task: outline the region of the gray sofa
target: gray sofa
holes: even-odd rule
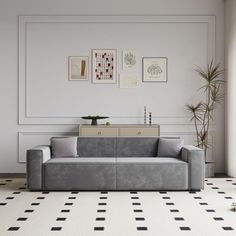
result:
[[[204,186],[204,155],[202,150],[193,146],[183,146],[178,157],[166,157],[157,156],[157,152],[159,137],[81,137],[77,137],[77,145],[78,157],[56,157],[52,158],[51,150],[50,146],[38,146],[27,151],[27,185],[30,190],[201,190]]]

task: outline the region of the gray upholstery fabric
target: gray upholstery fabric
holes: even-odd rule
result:
[[[52,138],[51,139],[52,157],[77,157],[77,137],[54,137]]]
[[[43,180],[42,171],[42,164],[50,159],[51,155],[50,147],[48,146],[38,146],[33,149],[27,150],[27,158],[26,156],[27,163],[26,167],[27,177],[27,187],[32,190],[38,190],[42,189],[42,178]]]
[[[154,137],[118,137],[117,140],[117,157],[155,157],[157,152],[157,144],[158,138]]]
[[[45,178],[44,179],[44,189],[49,190],[116,190],[116,171],[115,158],[107,158],[92,160],[96,158],[94,158],[87,162],[86,162],[85,158],[71,158],[60,160],[62,158],[55,158],[58,160],[51,160],[43,165]],[[103,160],[107,159],[107,161]]]
[[[77,150],[78,148],[78,155],[81,157],[115,157],[116,153],[116,149],[115,151],[116,145],[116,138],[104,137],[106,138],[100,137],[78,137]]]
[[[188,164],[185,162],[177,159],[171,158],[168,161],[168,158],[154,158],[151,161],[150,158],[129,158],[126,162],[124,159],[126,158],[117,158],[117,190],[155,190],[159,189],[164,190],[184,190],[188,189]]]
[[[179,138],[159,138],[158,146],[158,150],[157,155],[159,157],[179,157],[181,149],[182,149],[183,144],[183,140]]]
[[[50,148],[47,146],[36,147],[27,151],[27,184],[29,189],[34,190],[183,190],[190,189],[199,190],[204,188],[204,154],[202,150],[192,146],[184,146],[181,153],[181,159],[168,157],[160,157],[156,158],[158,137],[141,137],[135,138],[127,137],[107,138],[93,137],[78,137],[78,151],[81,157],[79,158],[51,158],[50,153]]]
[[[204,181],[205,175],[204,177],[205,171],[205,164],[204,151],[201,149],[194,146],[187,145],[189,146],[184,146],[182,149],[182,160],[183,160],[189,163],[189,188],[194,190],[195,188],[196,190],[203,189],[204,187]]]

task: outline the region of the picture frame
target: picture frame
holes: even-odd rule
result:
[[[87,81],[89,80],[88,76],[89,66],[89,57],[85,56],[69,56],[69,67],[69,81]]]
[[[116,56],[117,54],[117,50],[115,49],[92,49],[92,83],[112,84],[116,84],[116,79],[117,67],[116,69],[117,60]]]
[[[142,68],[143,72],[142,79],[143,82],[167,82],[167,74],[168,62],[168,58],[166,57],[143,57],[142,60]]]
[[[124,89],[128,88],[129,89],[134,88],[138,88],[140,86],[140,82],[137,74],[121,73],[120,76],[119,87],[122,88],[126,88]]]
[[[127,70],[136,68],[137,64],[137,59],[136,52],[133,50],[127,50],[127,49],[122,51],[122,60],[123,70]]]

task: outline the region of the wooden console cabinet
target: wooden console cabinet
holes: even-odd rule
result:
[[[142,136],[159,136],[160,134],[160,126],[156,124],[151,125],[102,125],[98,125],[94,126],[88,125],[80,125],[79,130],[79,135],[82,136],[101,136],[106,137],[127,136],[131,137]]]

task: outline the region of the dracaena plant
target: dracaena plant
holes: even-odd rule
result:
[[[221,103],[223,99],[223,94],[221,88],[224,82],[221,77],[225,71],[221,69],[219,64],[214,65],[212,60],[211,63],[207,65],[207,67],[205,70],[200,68],[195,69],[199,77],[204,80],[205,84],[198,89],[203,92],[206,96],[205,101],[199,101],[196,105],[190,104],[186,104],[186,109],[190,112],[191,116],[191,121],[193,121],[195,126],[197,146],[203,149],[205,153],[205,157],[206,159],[207,150],[211,147],[211,143],[209,141],[209,129],[210,125],[213,120],[213,113],[217,105]]]

